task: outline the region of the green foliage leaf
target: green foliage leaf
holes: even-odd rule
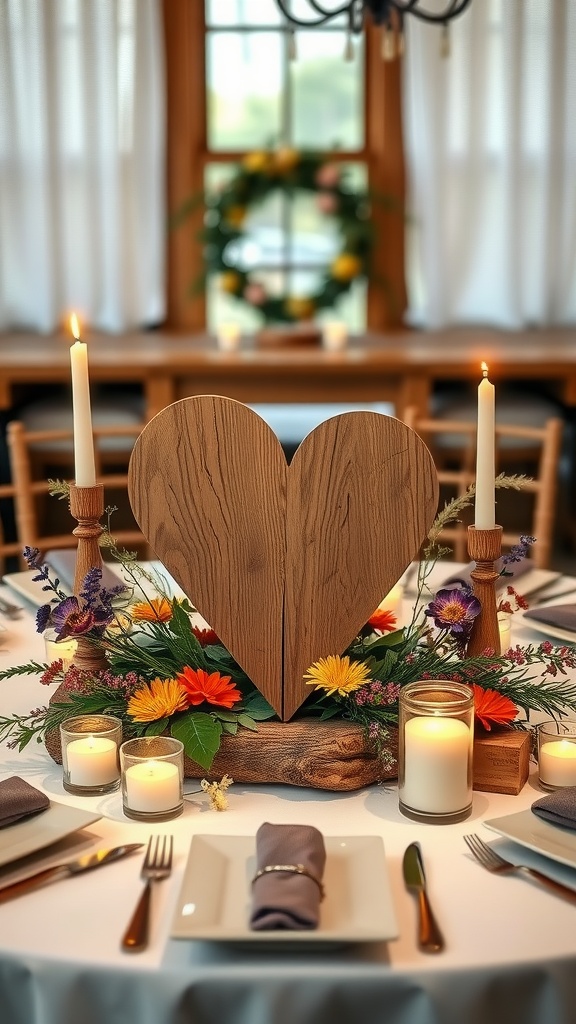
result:
[[[174,720],[171,725],[171,735],[182,741],[187,756],[206,770],[210,769],[213,759],[219,748],[222,730],[222,724],[211,715],[200,712],[185,714]]]
[[[263,695],[256,691],[255,693],[247,698],[244,703],[245,712],[253,719],[257,721],[263,721],[275,716],[275,712]]]
[[[256,722],[249,715],[245,714],[238,714],[238,724],[252,731],[257,732],[258,728]]]
[[[164,730],[168,728],[170,721],[168,717],[164,717],[164,718],[148,723],[145,729],[145,735],[152,736],[160,735]]]

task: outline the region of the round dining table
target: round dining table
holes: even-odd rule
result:
[[[375,784],[354,792],[331,792],[287,786],[233,784],[228,792],[229,806],[224,812],[215,811],[195,780],[187,779],[183,815],[153,826],[124,817],[120,791],[93,798],[74,796],[62,789],[62,768],[51,760],[43,744],[33,741],[21,751],[0,744],[0,780],[17,774],[58,802],[100,814],[95,822],[25,860],[0,867],[0,885],[77,854],[126,843],[146,843],[151,832],[174,835],[174,858],[171,876],[154,887],[149,947],[139,953],[121,951],[120,941],[142,890],[139,852],[96,871],[57,881],[0,905],[0,1024],[552,1024],[573,1024],[576,1020],[576,906],[520,873],[492,875],[474,860],[462,837],[474,832],[523,863],[543,863],[539,854],[499,837],[484,821],[526,810],[542,795],[533,763],[528,781],[517,796],[474,791],[471,816],[459,823],[440,825],[415,822],[399,813],[397,783]],[[234,942],[173,937],[173,922],[193,836],[254,838],[262,822],[314,825],[327,837],[381,837],[385,855],[368,881],[374,894],[389,885],[398,936],[386,942],[300,943]],[[402,854],[412,842],[420,843],[431,902],[446,941],[442,953],[423,953],[417,946],[417,902],[403,882]],[[34,659],[44,661],[44,639],[35,631],[33,609],[26,603],[19,619],[0,618],[0,670]],[[46,703],[50,692],[35,675],[0,680],[1,715],[22,714]],[[546,859],[546,864],[576,890],[576,854],[574,869]],[[522,643],[544,639],[521,620],[514,626],[514,640]],[[0,586],[0,593],[14,601],[14,593]],[[204,868],[209,887],[210,862]]]

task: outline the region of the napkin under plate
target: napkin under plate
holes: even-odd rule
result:
[[[501,572],[504,567],[507,574],[499,577],[496,581],[496,589],[499,591],[510,585],[514,586],[517,579],[535,568],[534,563],[530,558],[524,557],[518,561],[504,564],[502,558],[498,559],[495,565],[496,571]],[[441,585],[443,587],[448,587],[452,586],[458,582],[462,581],[469,585],[473,584],[471,573],[476,567],[476,562],[471,562],[459,572],[451,575],[444,580]]]
[[[50,805],[49,798],[43,793],[18,776],[13,776],[0,782],[0,828],[7,827],[46,810]]]
[[[576,603],[542,607],[530,610],[524,613],[524,618],[529,619],[570,632],[574,632],[576,637]]]
[[[321,832],[313,826],[263,823],[258,830],[256,837],[256,876],[252,883],[252,906],[249,926],[254,930],[310,930],[318,927],[320,903],[322,898],[322,880],[326,858],[325,844]],[[307,874],[289,870],[291,866],[301,866]],[[288,869],[265,872],[267,868],[284,866]]]
[[[538,816],[546,821],[576,831],[576,787],[566,787],[541,798],[531,805],[531,810]]]

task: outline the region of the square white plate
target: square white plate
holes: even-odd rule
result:
[[[519,812],[485,821],[485,825],[502,836],[571,868],[576,868],[576,832],[547,822],[528,809]]]
[[[382,838],[375,836],[324,838],[327,857],[323,880],[326,896],[320,907],[320,927],[311,931],[252,931],[249,926],[251,903],[251,881],[256,871],[255,836],[194,835],[172,926],[172,937],[237,943],[306,945],[341,944],[391,940],[399,935],[389,882]]]
[[[576,632],[564,629],[551,625],[545,623],[526,616],[523,613],[520,620],[526,628],[573,645],[576,644]]]
[[[26,570],[4,575],[2,579],[4,583],[33,606],[38,607],[50,601],[51,593],[43,590],[43,581],[32,582],[38,574],[35,570]],[[158,573],[164,585],[173,596],[182,597],[183,593],[164,567],[159,561],[141,563],[142,567],[154,573]],[[120,582],[125,582],[120,565],[113,563],[108,563],[109,567]],[[69,588],[62,584],[61,588],[63,592],[68,592]]]
[[[40,814],[0,830],[0,867],[33,853],[56,842],[70,834],[98,821],[103,816],[73,806],[51,801],[49,808]]]

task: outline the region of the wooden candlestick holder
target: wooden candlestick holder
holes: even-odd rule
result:
[[[480,655],[488,648],[492,649],[497,655],[501,653],[500,637],[498,628],[496,590],[495,585],[499,575],[495,568],[495,563],[501,553],[502,526],[496,526],[492,529],[479,529],[469,525],[467,546],[470,557],[477,563],[471,574],[475,596],[480,601],[481,609],[474,622],[467,648],[467,655],[471,657]]]
[[[70,486],[70,512],[78,524],[72,532],[78,540],[75,568],[74,595],[79,598],[84,578],[91,568],[102,568],[102,559],[101,550],[98,542],[103,530],[100,520],[104,513],[104,489],[102,484],[86,487],[79,487],[74,484]],[[81,636],[77,640],[77,648],[72,660],[75,667],[81,670],[95,671],[106,669],[108,665],[104,651]]]

